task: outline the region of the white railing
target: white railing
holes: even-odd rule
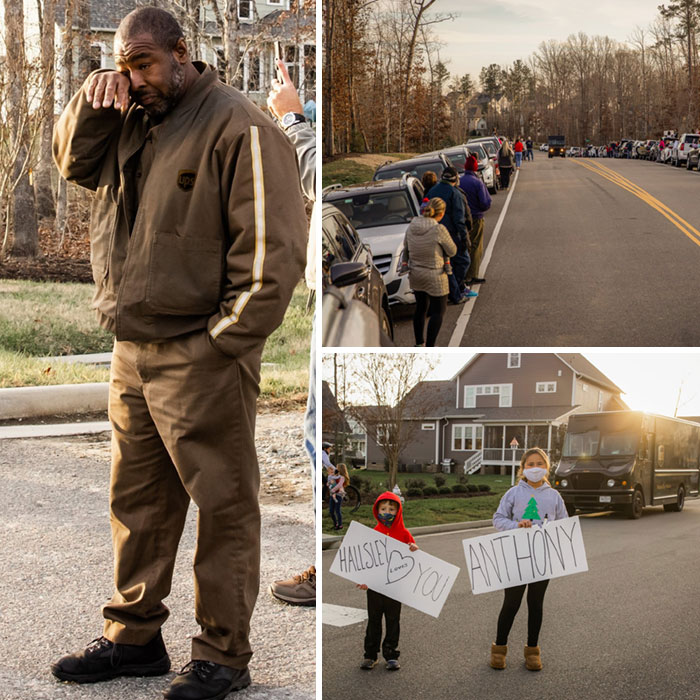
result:
[[[507,463],[519,462],[525,452],[524,448],[515,449],[507,448],[483,448],[483,461]]]
[[[473,474],[481,468],[483,455],[481,451],[478,451],[469,458],[464,462],[463,473],[469,475]]]

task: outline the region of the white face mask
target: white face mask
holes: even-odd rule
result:
[[[536,483],[543,479],[547,475],[548,471],[545,467],[533,467],[531,468],[524,469],[523,473],[525,477],[529,482]]]

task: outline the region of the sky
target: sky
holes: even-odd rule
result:
[[[481,67],[494,63],[502,66],[511,65],[517,58],[526,61],[536,51],[540,43],[552,39],[563,41],[572,34],[583,32],[590,36],[606,35],[619,41],[626,41],[638,26],[645,29],[657,18],[660,0],[589,0],[582,2],[562,0],[438,0],[430,9],[438,13],[456,15],[454,20],[432,25],[433,30],[445,45],[440,51],[440,57],[445,62],[451,75],[463,75],[468,72],[477,83]]]
[[[636,352],[582,352],[583,355],[623,391],[622,398],[630,408],[663,415],[673,416],[680,387],[681,393],[678,411],[678,416],[700,416],[700,352],[680,351],[662,353]],[[445,353],[430,352],[435,368],[427,379],[437,380],[450,379],[467,363],[474,353],[456,352]],[[324,379],[329,381],[333,378],[327,375],[327,366],[324,362]]]

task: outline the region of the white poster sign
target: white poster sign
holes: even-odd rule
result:
[[[579,518],[576,516],[546,523],[542,526],[535,524],[530,528],[520,528],[463,540],[466,562],[473,593],[478,594],[587,571],[588,567]]]
[[[420,550],[411,552],[408,545],[380,533],[356,521],[352,521],[330,568],[330,572],[359,584],[365,584],[371,589],[435,617],[439,616],[444,603],[459,572],[459,568]]]

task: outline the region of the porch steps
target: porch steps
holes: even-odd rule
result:
[[[483,457],[483,451],[478,451],[464,462],[464,474],[470,475],[480,470],[482,465]]]

